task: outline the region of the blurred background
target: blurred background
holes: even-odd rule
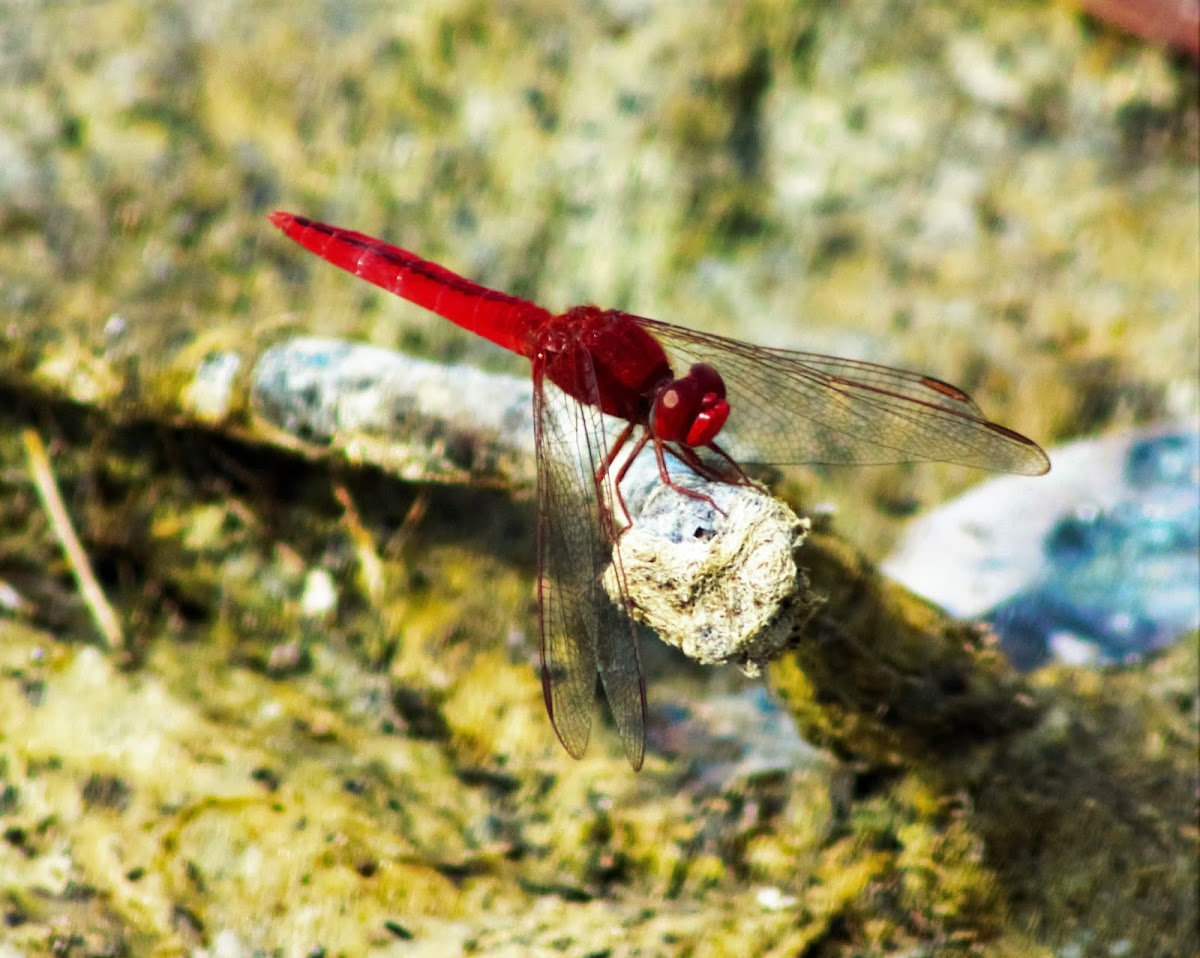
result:
[[[404,487],[377,474],[312,473],[259,447],[237,411],[226,424],[250,445],[225,447],[220,423],[196,444],[178,398],[190,371],[216,350],[254,356],[281,336],[316,332],[525,375],[527,364],[307,255],[270,228],[265,215],[278,207],[383,237],[479,281],[558,309],[584,301],[757,342],[915,368],[964,387],[990,416],[1046,446],[1196,414],[1200,328],[1200,113],[1195,52],[1135,36],[1066,2],[588,2],[68,2],[0,0],[0,578],[7,588],[0,734],[0,820],[10,822],[0,862],[9,925],[23,942],[82,939],[79,953],[333,953],[392,948],[437,955],[470,940],[481,953],[554,939],[563,927],[598,949],[651,898],[663,912],[635,933],[788,950],[827,934],[845,901],[798,920],[787,903],[801,860],[818,869],[829,781],[766,827],[744,806],[720,806],[730,843],[695,822],[696,795],[630,776],[611,733],[598,731],[584,764],[558,754],[533,671],[532,526],[527,507],[499,492]],[[877,560],[898,540],[903,523],[981,479],[968,470],[926,465],[789,472],[793,500],[836,507],[835,526]],[[97,654],[91,624],[28,481],[20,430],[42,430],[75,522],[127,631],[125,655]],[[649,677],[650,693],[684,718],[702,696],[743,689],[740,679],[676,669]],[[657,742],[665,763],[694,747],[686,739]],[[906,927],[891,944],[922,940]],[[785,889],[762,905],[761,887]]]

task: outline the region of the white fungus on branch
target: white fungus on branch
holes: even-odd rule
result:
[[[757,675],[765,662],[779,653],[812,613],[807,578],[795,559],[809,529],[808,520],[797,517],[786,505],[754,487],[708,482],[681,468],[672,471],[672,482],[711,498],[711,502],[681,494],[661,481],[652,457],[641,459],[631,471],[625,495],[634,522],[616,542],[614,560],[604,576],[608,595],[616,597],[619,574],[623,576],[632,616],[655,631],[662,640],[701,664],[735,664],[749,675]]]

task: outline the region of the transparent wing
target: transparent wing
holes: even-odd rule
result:
[[[1001,425],[989,421],[965,392],[936,378],[871,363],[809,353],[765,348],[640,317],[633,318],[660,340],[674,362],[677,376],[691,363],[704,362],[714,366],[725,380],[731,411],[723,433],[741,442],[734,449],[748,461],[779,464],[800,463],[873,464],[925,460],[954,463],[995,471],[1038,476],[1048,470],[1050,461],[1035,442]]]
[[[538,471],[538,540],[537,545],[543,693],[552,724],[568,753],[581,758],[589,739],[597,673],[600,678],[630,763],[640,769],[644,755],[645,691],[632,620],[610,600],[601,580],[608,563],[614,560],[615,514],[610,483],[596,481],[595,471],[606,455],[607,447],[600,410],[565,395],[548,381],[541,356],[534,356],[535,437]],[[574,362],[579,366],[571,381],[591,384],[591,392],[598,396],[590,358],[583,349],[556,355],[553,363]],[[615,569],[624,603],[624,579],[617,556]]]

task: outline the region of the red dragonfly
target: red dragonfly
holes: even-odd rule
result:
[[[870,363],[752,345],[622,312],[584,304],[557,315],[531,302],[484,287],[405,250],[366,235],[278,211],[269,218],[291,239],[328,261],[531,360],[537,470],[537,555],[542,684],[548,715],[563,746],[576,759],[584,754],[590,734],[597,674],[631,765],[639,770],[644,756],[646,695],[637,642],[615,543],[619,534],[620,482],[635,456],[649,444],[656,455],[662,480],[687,496],[708,498],[672,483],[664,458],[669,454],[709,480],[740,484],[752,482],[716,439],[733,435],[741,447],[756,450],[753,462],[777,464],[820,463],[864,464],[930,460],[1027,475],[1048,472],[1049,459],[1035,442],[986,418],[965,392],[939,379]],[[602,584],[603,571],[613,561],[622,601],[612,602]],[[610,442],[601,414],[626,422]]]

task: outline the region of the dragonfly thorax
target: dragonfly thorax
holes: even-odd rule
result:
[[[599,407],[604,413],[636,423],[646,423],[658,384],[671,379],[672,371],[659,343],[627,314],[590,306],[578,306],[554,318],[538,331],[532,354],[544,356],[544,375],[565,392],[581,402]]]
[[[708,445],[714,440],[726,422],[730,411],[723,380],[715,368],[706,364],[693,364],[685,376],[666,382],[656,394],[651,412],[650,426],[656,438],[663,441],[677,441],[692,447]]]

